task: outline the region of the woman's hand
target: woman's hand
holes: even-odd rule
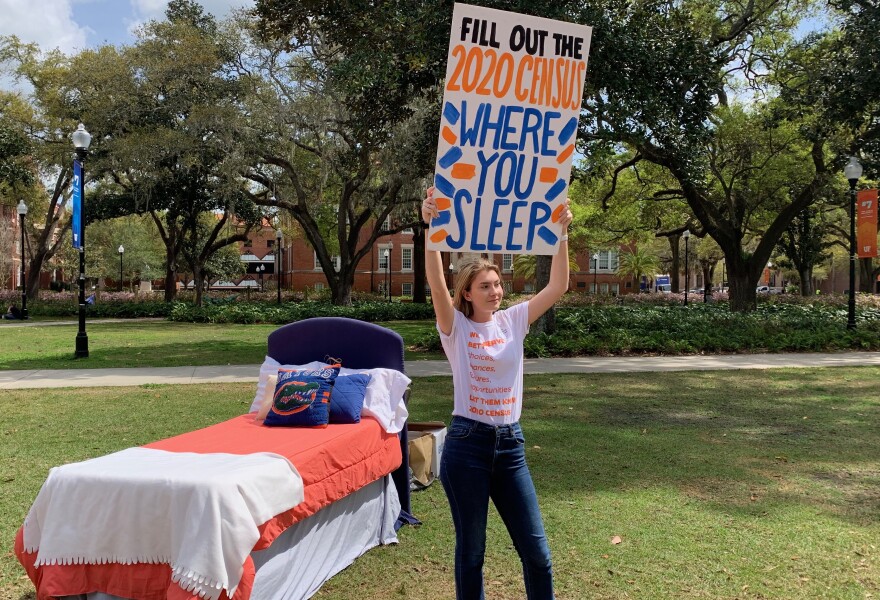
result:
[[[429,224],[433,218],[439,216],[439,212],[437,208],[436,202],[433,197],[434,189],[434,185],[426,189],[426,197],[422,204],[421,213],[423,222]]]
[[[565,208],[561,215],[559,221],[562,227],[561,233],[562,239],[565,242],[568,238],[568,228],[571,223],[573,219],[573,214],[570,209],[570,198],[566,198],[564,205],[565,205]]]

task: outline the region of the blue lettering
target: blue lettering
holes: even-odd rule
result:
[[[495,172],[495,194],[499,197],[505,197],[510,195],[514,187],[515,181],[517,155],[511,151],[502,153]],[[509,177],[506,183],[502,181],[505,168],[508,162],[510,163],[509,169]]]
[[[540,147],[538,135],[542,122],[542,114],[540,110],[533,108],[527,108],[525,110],[521,137],[519,147],[520,152],[524,150],[527,136],[531,133],[532,137],[533,151],[536,152],[540,151]],[[534,123],[530,124],[530,119],[534,119]]]
[[[471,235],[471,251],[481,251],[486,249],[485,244],[479,243],[477,241],[481,212],[481,197],[477,197],[475,201],[475,206],[473,214],[474,218]]]
[[[481,149],[477,154],[478,160],[480,164],[480,176],[477,194],[480,195],[484,193],[486,178],[488,174],[488,167],[492,165],[498,158],[498,152],[494,153],[487,157]]]
[[[511,213],[509,221],[507,241],[507,250],[511,252],[523,249],[521,244],[514,244],[513,241],[515,230],[522,227],[522,223],[517,220],[516,214],[519,209],[527,206],[529,202],[523,201],[514,201],[511,205]]]
[[[498,216],[499,208],[508,204],[509,204],[509,200],[505,199],[496,199],[493,205],[490,222],[487,245],[487,249],[493,251],[498,251],[502,250],[502,246],[494,242],[495,233],[497,228],[502,225],[502,222],[498,220]]]
[[[520,185],[523,179],[522,174],[524,163],[526,159],[526,155],[522,154],[520,157],[517,171],[515,191],[516,198],[525,199],[529,197],[534,186],[537,170],[538,159],[536,156],[532,156],[532,167],[530,175],[527,178],[527,186],[525,190],[521,190]]]
[[[535,201],[531,205],[530,210],[528,231],[527,235],[526,250],[532,251],[535,234],[538,227],[547,221],[550,217],[551,211],[548,205],[542,202]],[[541,211],[541,215],[538,214]]]
[[[507,107],[503,105],[499,107],[499,113],[495,121],[491,120],[492,105],[488,104],[483,104],[486,108],[483,114],[482,122],[481,124],[478,113],[477,124],[481,128],[479,145],[483,147],[486,147],[486,138],[489,130],[494,130],[494,136],[491,147],[496,150],[498,150],[501,130],[505,120],[505,113]]]
[[[471,195],[465,188],[456,192],[453,199],[453,207],[455,214],[459,235],[458,239],[453,239],[452,236],[447,236],[446,242],[449,247],[456,250],[460,248],[464,245],[465,237],[464,224],[465,220],[461,204],[463,198],[469,204],[472,200]]]
[[[500,148],[504,150],[518,150],[518,145],[514,142],[508,141],[508,136],[517,132],[517,127],[510,125],[510,119],[513,114],[522,113],[524,109],[520,106],[508,106],[504,116],[503,132],[501,137]]]
[[[549,111],[544,115],[543,134],[542,139],[541,156],[556,156],[557,152],[549,148],[549,138],[555,135],[555,131],[551,127],[551,120],[558,119],[562,116],[559,112]]]
[[[461,110],[462,115],[460,133],[460,145],[465,146],[470,145],[475,146],[477,142],[477,136],[479,127],[486,104],[479,104],[473,126],[470,128],[466,127],[468,122],[467,115],[467,102],[462,101]]]

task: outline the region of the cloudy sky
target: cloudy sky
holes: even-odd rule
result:
[[[0,0],[0,35],[16,35],[25,42],[37,42],[42,49],[58,48],[67,53],[108,43],[113,44],[129,43],[133,41],[132,32],[137,26],[151,19],[163,17],[168,0]],[[232,7],[253,6],[255,0],[201,0],[200,4],[209,12],[220,17],[225,16]]]

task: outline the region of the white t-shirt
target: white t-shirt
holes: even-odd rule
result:
[[[486,323],[473,322],[455,309],[452,330],[448,336],[439,331],[442,345],[450,362],[453,375],[454,393],[454,406],[453,415],[466,417],[492,425],[502,425],[519,422],[522,406],[523,372],[523,341],[529,329],[528,316],[528,303],[524,302],[493,314],[492,320]]]

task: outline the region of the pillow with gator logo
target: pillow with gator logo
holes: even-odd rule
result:
[[[326,427],[329,422],[329,410],[331,391],[341,365],[337,364],[315,369],[279,369],[272,404],[263,423],[268,426],[307,427]]]

